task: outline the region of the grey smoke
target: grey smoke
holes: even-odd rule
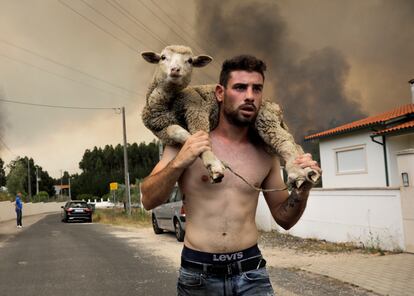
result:
[[[3,140],[4,130],[5,124],[4,107],[4,103],[2,102],[0,102],[0,139]],[[0,98],[4,98],[5,96],[5,94],[3,89],[0,85]],[[2,153],[5,148],[2,143],[1,141],[0,143],[0,158]]]
[[[197,20],[198,36],[208,36],[199,40],[206,46],[215,47],[214,58],[221,60],[238,54],[247,53],[254,54],[265,61],[268,66],[265,87],[272,90],[266,94],[282,106],[288,124],[297,141],[302,142],[304,136],[312,132],[323,130],[364,117],[361,107],[356,101],[358,94],[351,98],[347,96],[344,87],[350,68],[345,56],[338,49],[331,47],[326,47],[305,55],[299,46],[293,41],[289,35],[288,25],[280,14],[279,8],[276,1],[265,0],[252,2],[246,2],[234,0],[226,1],[211,0],[205,1],[199,0],[197,4],[198,15]]]

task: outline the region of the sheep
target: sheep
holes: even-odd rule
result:
[[[189,86],[193,67],[204,67],[212,61],[211,57],[204,55],[194,56],[190,47],[178,45],[170,45],[163,49],[161,53],[144,52],[140,55],[149,63],[159,64],[147,92],[146,101],[142,114],[144,125],[166,144],[184,143],[188,136],[200,130],[208,132],[214,129],[218,123],[219,106],[215,96],[215,85]],[[264,100],[259,110],[255,123],[255,129],[266,145],[265,149],[270,153],[280,155],[285,162],[285,167],[288,174],[288,183],[293,187],[299,188],[305,180],[315,183],[321,178],[319,173],[309,168],[303,169],[294,164],[295,157],[304,153],[301,147],[295,143],[293,138],[283,120],[282,111],[279,105],[268,100]],[[209,172],[210,178],[212,183],[220,182],[224,175],[225,166],[210,150],[201,155],[202,160]]]

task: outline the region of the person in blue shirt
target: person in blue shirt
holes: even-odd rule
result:
[[[17,228],[22,228],[22,211],[23,205],[21,199],[22,195],[21,192],[18,192],[16,196],[15,205],[15,209],[17,217]]]

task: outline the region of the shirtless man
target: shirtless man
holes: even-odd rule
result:
[[[142,201],[146,209],[152,209],[165,202],[177,181],[185,197],[184,203],[186,214],[186,232],[177,289],[178,295],[274,295],[261,253],[257,246],[258,234],[255,222],[255,216],[259,193],[227,170],[222,182],[214,185],[209,182],[208,173],[198,155],[207,150],[213,150],[218,157],[254,185],[264,188],[281,188],[285,186],[281,177],[279,158],[266,153],[261,144],[250,132],[250,126],[254,124],[262,99],[265,65],[261,60],[251,56],[238,56],[224,62],[220,77],[220,84],[216,86],[216,96],[220,106],[219,124],[210,134],[200,131],[189,137],[182,147],[166,146],[162,159],[142,184]],[[305,208],[311,184],[304,184],[301,189],[290,194],[286,191],[264,192],[266,201],[276,222],[285,229],[291,228],[300,218]],[[295,159],[299,165],[321,171],[309,153]]]

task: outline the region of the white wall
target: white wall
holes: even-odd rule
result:
[[[389,175],[390,186],[400,186],[400,175],[398,171],[397,158],[397,152],[408,149],[414,148],[414,134],[406,134],[408,135],[388,136],[386,140],[387,144],[386,143],[388,159]]]
[[[59,212],[61,210],[61,206],[65,205],[65,202],[50,202],[46,203],[40,202],[42,203],[23,203],[23,217],[26,216],[45,213]],[[14,219],[16,218],[16,215],[14,202],[6,201],[2,201],[4,202],[0,202],[0,221],[4,221]]]
[[[333,188],[384,187],[386,186],[384,156],[383,155],[383,147],[380,145],[371,141],[370,135],[371,131],[361,131],[338,136],[320,139],[320,147],[321,167],[323,171],[322,179],[324,188]],[[366,172],[343,174],[338,174],[336,167],[336,157],[335,150],[337,149],[356,146],[357,145],[364,145],[366,153]]]
[[[305,238],[323,239],[333,242],[352,242],[369,246],[380,247],[387,250],[404,249],[404,234],[402,222],[401,202],[399,189],[312,189],[307,207],[301,219],[288,233]],[[272,229],[283,230],[274,223],[263,197],[261,193],[257,210],[256,223],[260,230],[268,231]]]

